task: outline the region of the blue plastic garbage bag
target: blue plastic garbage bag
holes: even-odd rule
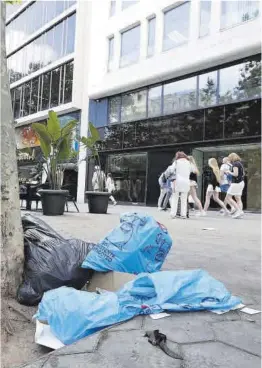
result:
[[[126,213],[121,216],[119,225],[114,229],[89,252],[82,265],[83,268],[87,268],[102,272],[113,270],[116,271],[137,274],[144,272],[152,273],[160,270],[165,259],[172,245],[172,241],[165,227],[157,222],[153,217],[147,215],[135,213]]]
[[[242,302],[239,298],[232,296],[222,283],[212,277],[206,272],[202,270],[192,270],[188,271],[164,271],[151,274],[140,274],[134,280],[127,283],[117,292],[104,292],[100,295],[95,293],[80,291],[71,288],[63,287],[46,292],[39,306],[36,318],[49,324],[54,335],[65,344],[70,344],[84,337],[113,324],[128,320],[139,314],[150,314],[162,312],[163,310],[181,312],[202,310],[225,309],[229,310]]]

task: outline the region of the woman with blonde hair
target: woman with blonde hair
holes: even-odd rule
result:
[[[206,198],[204,207],[205,215],[210,205],[210,200],[213,195],[214,202],[215,201],[218,203],[220,207],[224,209],[226,215],[230,213],[225,204],[219,198],[219,193],[221,192],[220,185],[221,178],[220,171],[217,161],[215,158],[210,158],[208,162],[209,169],[208,185],[206,193]]]
[[[191,196],[194,202],[197,206],[201,213],[202,214],[204,214],[203,208],[201,202],[198,197],[197,194],[196,190],[198,186],[197,185],[197,177],[200,173],[199,174],[199,170],[193,156],[188,156],[190,162],[192,166],[192,171],[191,171],[189,179],[190,179],[190,189],[189,193]]]
[[[239,218],[243,216],[243,214],[244,216],[242,198],[241,200],[243,190],[245,185],[244,180],[244,169],[239,156],[235,153],[231,153],[228,157],[230,163],[231,163],[232,167],[232,171],[228,171],[225,173],[232,176],[232,181],[227,192],[226,200],[230,203],[230,205],[236,209],[236,210],[235,214],[233,214],[232,218]],[[234,201],[233,196],[234,196],[236,201]]]

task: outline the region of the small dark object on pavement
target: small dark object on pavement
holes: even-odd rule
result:
[[[178,359],[183,360],[183,357],[180,355],[174,352],[169,348],[168,347],[166,343],[167,339],[166,335],[159,332],[159,330],[154,330],[152,331],[148,331],[145,333],[145,337],[148,337],[148,342],[149,342],[154,346],[159,346],[161,349],[163,351],[169,356],[175,359]]]
[[[93,248],[94,244],[85,242],[77,239],[65,239],[39,218],[26,213],[22,218],[22,222],[24,235],[24,247],[25,259],[23,281],[18,290],[17,295],[17,299],[19,303],[27,305],[35,305],[40,302],[45,291],[57,288],[63,286],[73,287],[80,290],[92,276],[93,270],[80,268],[82,263],[89,251]]]

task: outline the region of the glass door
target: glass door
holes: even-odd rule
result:
[[[108,156],[107,161],[107,173],[111,173],[113,177],[116,187],[116,191],[114,195],[117,201],[124,202],[136,203],[145,204],[146,198],[147,167],[147,153],[133,153],[131,154],[113,154]]]
[[[202,178],[198,180],[199,191],[198,194],[204,203],[207,185],[207,181],[205,175],[205,170],[208,164],[209,158],[213,157],[217,159],[219,166],[222,164],[222,158],[233,152],[237,153],[241,157],[245,172],[245,186],[242,197],[244,209],[251,210],[260,210],[261,206],[261,149],[260,144],[245,144],[243,145],[228,145],[217,147],[205,147],[194,149],[192,153],[198,165]],[[217,207],[216,203],[212,202],[210,207]]]

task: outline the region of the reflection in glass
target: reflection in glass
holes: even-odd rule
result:
[[[221,29],[228,28],[233,26],[250,20],[255,18],[259,16],[259,1],[236,1],[222,0],[221,5]]]
[[[164,31],[163,46],[163,50],[168,50],[172,48],[176,47],[188,41],[189,33],[190,8],[190,2],[187,2],[174,8],[168,11],[164,15]]]
[[[217,71],[216,71],[208,73],[204,74],[203,74],[199,76],[199,106],[204,107],[216,104],[217,102]]]
[[[113,69],[114,53],[114,37],[111,37],[108,41],[108,71],[111,71]]]
[[[22,93],[22,89],[23,88],[19,87],[15,89],[14,102],[14,109],[13,107],[14,113],[14,118],[19,118],[20,116],[20,102]]]
[[[63,22],[60,22],[54,29],[54,42],[53,46],[54,54],[54,59],[56,60],[63,56],[63,52],[62,48],[63,42]]]
[[[122,125],[121,125],[115,124],[117,125],[113,125],[105,127],[104,134],[104,143],[107,150],[116,149],[122,148]]]
[[[256,100],[252,101],[248,101],[235,104],[225,105],[225,138],[236,138],[244,136],[246,137],[251,136],[259,136],[261,133],[261,100]]]
[[[29,114],[32,114],[37,112],[38,107],[38,103],[39,85],[39,77],[36,78],[32,80],[31,95],[30,111]]]
[[[60,78],[60,68],[56,68],[58,69],[52,70],[51,79],[51,90],[50,107],[52,107],[57,106],[59,103],[59,96]]]
[[[64,97],[64,103],[67,103],[72,101],[72,97],[73,79],[73,70],[74,68],[73,63],[70,63],[65,66],[66,69],[65,74],[65,78]]]
[[[26,116],[29,115],[30,105],[30,99],[31,85],[31,81],[30,81],[23,84],[23,92],[21,113],[22,116]]]
[[[225,118],[224,107],[223,105],[222,107],[218,107],[206,109],[205,112],[205,128],[204,139],[207,140],[214,140],[223,138],[223,127]]]
[[[140,25],[122,33],[121,36],[121,50],[120,67],[123,67],[136,62],[139,58],[140,52]]]
[[[133,121],[133,123],[130,123],[122,124],[123,138],[123,148],[128,148],[135,147],[136,145],[136,125]]]
[[[122,0],[122,10],[123,10],[139,2],[139,0]]]
[[[111,17],[115,15],[116,9],[116,1],[114,0],[115,1],[110,1],[110,10],[109,17]]]
[[[155,45],[155,35],[156,21],[156,17],[155,17],[148,20],[148,37],[147,52],[147,56],[150,57],[153,55],[154,55]]]
[[[43,74],[42,79],[43,77],[42,84],[42,91],[41,102],[42,102],[41,106],[41,110],[44,110],[49,108],[50,104],[50,92],[51,76],[51,72],[50,72]]]
[[[116,190],[115,196],[118,201],[130,202],[135,203],[145,203],[146,199],[146,185],[147,163],[147,153],[136,153],[132,154],[109,155],[107,159],[107,172],[111,173],[115,182]]]
[[[120,112],[121,98],[120,96],[116,96],[109,99],[109,109],[108,113],[109,119],[109,123],[113,124],[114,123],[118,123],[120,118]]]
[[[220,69],[220,103],[227,103],[249,98],[255,98],[260,97],[261,93],[261,61],[252,60],[247,62],[236,65],[226,68]]]
[[[74,52],[75,38],[75,29],[76,15],[74,14],[68,18],[67,19],[67,43],[66,54],[69,54]]]
[[[195,77],[190,78],[170,83],[164,85],[164,114],[171,114],[182,110],[193,109],[196,105],[196,90],[197,78]]]
[[[121,117],[121,122],[126,121],[142,119],[146,117],[146,108],[147,90],[140,90],[142,91],[131,93],[129,93],[122,96]]]
[[[212,1],[208,0],[203,0],[205,1],[200,1],[200,23],[199,36],[201,37],[209,35],[210,29],[211,8]]]
[[[148,93],[148,117],[153,117],[161,115],[162,91],[162,86],[159,86],[155,87],[149,88]]]

